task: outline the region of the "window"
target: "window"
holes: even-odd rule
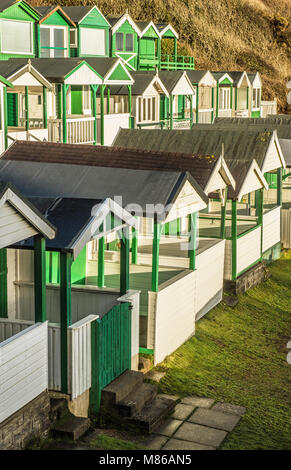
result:
[[[42,103],[42,96],[40,95],[38,95],[37,100],[38,105],[41,105]]]
[[[219,91],[219,109],[230,109],[230,88],[220,88]]]
[[[152,121],[155,122],[156,118],[156,99],[154,96],[152,99]]]
[[[76,48],[77,46],[77,29],[70,29],[70,47],[72,48]]]
[[[123,33],[116,33],[116,50],[119,51],[123,51]]]
[[[29,54],[33,54],[33,24],[29,22],[21,21],[5,20],[1,20],[1,49],[3,53]]]
[[[141,98],[141,96],[138,100],[138,122],[155,122],[156,118],[156,99],[155,97],[147,98]]]
[[[257,109],[260,108],[261,92],[260,88],[254,88],[253,91],[252,103],[252,107],[253,109]]]
[[[126,34],[126,51],[129,52],[133,52],[134,48],[133,34]]]
[[[91,99],[90,86],[88,85],[84,86],[83,87],[83,110],[84,114],[91,114]]]
[[[40,29],[40,57],[45,58],[55,58],[68,57],[67,39],[66,28],[62,27],[50,27],[42,26]]]
[[[106,52],[105,43],[105,30],[90,28],[81,28],[80,31],[81,51],[81,55],[88,55],[105,56]]]

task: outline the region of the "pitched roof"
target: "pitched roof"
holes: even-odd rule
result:
[[[199,83],[202,78],[206,75],[207,71],[208,70],[189,70],[186,72],[192,84],[197,83]]]
[[[175,171],[158,171],[129,169],[53,163],[44,163],[28,161],[16,161],[0,159],[0,178],[10,179],[28,196],[34,196],[50,198],[58,197],[88,199],[122,198],[120,205],[124,207],[134,203],[136,216],[145,214],[149,217],[153,217],[156,212],[155,205],[161,205],[165,208],[174,202],[184,184],[188,179],[195,189],[197,184],[188,172]],[[164,220],[168,212],[164,211],[157,214],[159,220]],[[205,204],[209,199],[204,195],[201,199]]]
[[[279,141],[286,164],[287,167],[291,167],[291,139],[279,139]]]
[[[290,122],[288,122],[288,118],[283,118],[276,116],[277,117],[263,118],[215,118],[215,122],[210,126],[215,126],[216,128],[229,129],[233,129],[242,128],[254,132],[272,131],[276,130],[279,139],[291,139],[291,116],[290,118]]]
[[[1,12],[8,8],[14,4],[18,2],[18,0],[1,0],[0,7],[0,12]]]
[[[62,8],[75,23],[79,22],[83,19],[85,15],[91,11],[94,6],[95,5],[85,6],[81,5],[83,6],[62,6]]]
[[[125,15],[123,14],[121,14],[116,16],[114,15],[107,15],[106,18],[108,22],[109,22],[112,27]]]
[[[130,73],[133,79],[134,79],[134,83],[132,86],[132,95],[134,96],[138,96],[143,94],[150,84],[156,75],[156,73],[154,72],[138,71],[136,72],[132,72]],[[111,94],[122,95],[126,95],[128,94],[128,90],[126,85],[111,87]]]
[[[98,58],[92,57],[87,57],[82,60],[84,60],[99,74],[103,77],[107,74],[114,65],[119,59],[116,57],[96,57]]]
[[[176,85],[183,75],[185,73],[182,71],[159,71],[159,76],[169,94],[172,92]]]
[[[42,6],[38,7],[37,11],[40,13],[42,17],[39,22],[42,23],[49,15],[55,11],[59,12],[59,13],[70,25],[75,27],[76,25],[73,20],[72,20],[61,6],[57,5],[52,5],[50,6]]]

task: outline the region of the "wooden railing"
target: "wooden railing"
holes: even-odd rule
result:
[[[161,55],[160,68],[162,70],[194,70],[195,66],[194,57],[190,56],[180,56],[163,54]]]
[[[67,124],[67,143],[72,144],[89,144],[94,142],[94,117],[83,117],[81,118],[67,118],[66,122]],[[61,119],[48,119],[49,141],[52,142],[62,142],[63,138],[63,125]]]
[[[44,122],[42,118],[29,118],[29,129],[40,129],[44,128]],[[26,125],[27,119],[25,118],[20,117],[19,120],[20,127],[25,127]]]
[[[270,115],[277,114],[277,101],[276,99],[272,101],[261,101],[261,117],[267,117],[267,115],[272,114]]]

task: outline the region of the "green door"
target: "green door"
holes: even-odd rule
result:
[[[183,95],[178,95],[178,117],[180,118],[184,118],[185,116],[185,96]]]
[[[82,86],[71,86],[71,114],[76,115],[84,114],[83,113],[82,92]]]
[[[7,318],[7,285],[7,253],[5,248],[1,249],[0,250],[0,318]]]
[[[166,119],[168,118],[169,106],[169,98],[164,95],[160,95],[160,119],[161,121]]]
[[[13,127],[17,127],[18,125],[18,94],[16,93],[7,93],[7,107],[8,121],[7,125]]]

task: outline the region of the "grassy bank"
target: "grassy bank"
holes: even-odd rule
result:
[[[166,360],[161,366],[168,372],[160,383],[161,391],[182,396],[193,394],[208,397],[247,407],[247,412],[237,427],[223,444],[222,449],[291,449],[290,430],[290,367],[286,360],[287,351],[286,346],[291,337],[291,251],[270,267],[271,277],[268,281],[240,296],[239,303],[234,309],[222,303],[197,324],[196,335]]]

